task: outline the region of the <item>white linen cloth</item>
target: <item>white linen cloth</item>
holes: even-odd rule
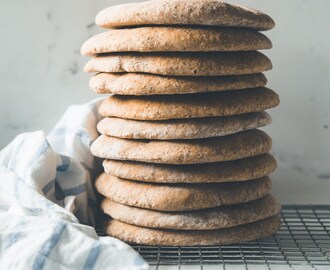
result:
[[[124,243],[111,237],[98,237],[93,227],[94,221],[93,213],[97,206],[96,198],[92,186],[94,159],[89,150],[90,144],[98,135],[96,128],[98,117],[97,109],[101,100],[98,99],[87,104],[70,106],[62,118],[48,136],[42,131],[21,134],[0,152],[0,269],[148,269],[148,265],[137,252]]]

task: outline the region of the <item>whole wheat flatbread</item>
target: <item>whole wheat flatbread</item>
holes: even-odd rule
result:
[[[129,161],[109,160],[104,160],[103,164],[105,172],[121,178],[138,181],[142,181],[154,183],[211,183],[226,182],[245,181],[262,177],[268,175],[274,171],[277,167],[276,160],[269,154],[266,154],[238,160],[212,163],[187,165],[178,165],[156,164]]]
[[[151,74],[133,73],[113,74],[115,73],[99,73],[92,77],[89,82],[90,89],[101,94],[107,93],[123,95],[153,95],[176,94],[201,93],[231,90],[236,90],[250,88],[262,87],[266,85],[267,81],[266,77],[262,73],[246,75],[210,77],[186,77],[164,76]]]
[[[272,69],[272,64],[268,57],[261,53],[256,51],[250,51],[248,52],[235,52],[191,53],[114,53],[107,55],[103,55],[95,57],[89,60],[84,68],[85,72],[135,73],[138,72],[164,75],[183,76],[211,76],[238,75],[253,74],[263,72]]]
[[[148,183],[126,180],[104,173],[95,180],[95,186],[97,191],[106,197],[116,202],[127,205],[144,208],[162,211],[182,211],[203,209],[215,207],[223,205],[227,205],[243,203],[261,198],[271,192],[271,182],[269,178],[265,177],[250,181],[227,183],[205,184],[160,184]]]
[[[264,35],[256,31],[245,29],[217,28],[175,27],[138,27],[140,28],[120,29],[113,29],[96,35],[87,40],[82,46],[81,53],[85,56],[94,56],[100,54],[118,52],[192,52],[229,51],[250,51],[266,49],[270,49],[272,45],[271,41]]]
[[[188,230],[211,230],[232,227],[253,222],[264,219],[279,213],[281,206],[275,198],[268,194],[264,197],[260,199],[246,203],[236,205],[222,206],[214,208],[199,210],[180,212],[163,212],[129,206],[115,202],[107,198],[102,201],[101,208],[105,214],[109,215],[114,219],[130,224],[143,227],[165,229]]]
[[[279,97],[275,92],[267,88],[254,88],[251,89],[198,94],[183,95],[149,96],[121,96],[115,95],[109,97],[103,101],[99,109],[99,113],[103,116],[140,120],[165,120],[172,119],[197,118],[223,116],[227,116],[261,111],[275,107],[279,104]]]
[[[225,26],[249,28],[260,30],[268,30],[274,27],[275,23],[269,16],[257,10],[237,5],[229,4],[224,2],[213,0],[164,0],[160,1],[150,1],[135,3],[124,4],[110,7],[103,10],[97,15],[95,21],[97,25],[107,28],[132,26],[147,25],[197,25],[220,26]]]
[[[271,148],[272,142],[269,136],[265,133],[259,130],[250,130],[227,136],[203,139],[187,140],[157,141],[131,140],[115,138],[102,135],[95,140],[91,146],[91,151],[93,155],[102,158],[120,160],[127,160],[153,163],[176,164],[192,164],[214,162],[233,160],[264,154],[269,152]]]
[[[251,223],[223,229],[198,231],[194,230],[189,230],[185,231],[179,230],[166,230],[145,228],[133,225],[131,225],[115,220],[111,220],[106,227],[106,231],[109,235],[120,239],[121,240],[126,242],[146,245],[169,246],[194,246],[217,245],[223,245],[254,240],[269,236],[279,230],[281,226],[281,222],[280,215],[276,215],[266,219]]]
[[[269,114],[265,112],[252,113],[239,115],[218,117],[204,118],[182,119],[155,121],[141,121],[126,119],[111,117],[106,117],[99,122],[97,126],[98,131],[102,134],[114,137],[128,139],[147,139],[164,140],[187,139],[196,139],[223,136],[233,134],[242,131],[263,127],[271,123],[271,118]]]

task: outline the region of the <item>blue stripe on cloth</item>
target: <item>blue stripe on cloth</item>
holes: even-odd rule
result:
[[[84,142],[90,146],[92,143],[92,141],[88,133],[84,130],[80,130],[76,133],[78,137],[79,136],[82,140]]]
[[[64,195],[62,189],[59,184],[55,181],[55,190],[54,194],[56,199],[59,200],[63,200],[65,196]]]
[[[44,141],[35,153],[33,157],[32,159],[31,157],[30,163],[32,163],[36,160],[48,150],[50,146],[47,140],[44,140]]]
[[[90,175],[91,176],[94,171],[93,168],[89,168],[87,164],[83,162],[80,162],[80,163],[83,167]]]
[[[26,205],[26,201],[27,199],[26,194],[31,194],[31,190],[33,189],[33,193],[35,190],[31,187],[26,185],[26,183],[22,178],[17,175],[16,176],[16,180],[15,178],[14,183],[11,188],[9,192],[16,200],[18,202],[22,205]],[[29,204],[31,208],[33,205],[37,207],[45,206],[48,209],[53,209],[54,207],[54,203],[49,200],[44,200],[41,205],[39,201],[40,200],[35,200],[33,196],[31,197],[30,195],[29,200]],[[21,193],[22,185],[24,188],[24,195],[26,196],[21,197],[20,195]]]
[[[48,183],[46,184],[42,190],[42,192],[45,194],[43,195],[47,195],[47,193],[55,186],[55,182],[56,180],[54,179],[52,180]]]
[[[99,255],[101,250],[101,246],[100,244],[96,242],[96,244],[95,242],[90,250],[84,265],[83,269],[86,270],[91,270],[93,269],[97,259]]]
[[[26,166],[25,171],[30,168],[31,168],[32,164],[46,152],[50,147],[50,146],[47,140],[44,140],[43,142],[35,153]],[[25,176],[25,173],[24,174]]]
[[[43,209],[39,208],[28,208],[27,210],[31,215],[36,216],[40,216],[43,211]]]
[[[10,233],[6,238],[5,244],[4,247],[6,249],[10,247],[14,244],[19,240],[26,236],[26,235],[20,232],[16,232],[14,233]]]
[[[62,164],[55,169],[58,171],[67,171],[68,167],[69,169],[70,163],[70,157],[62,155],[60,155],[62,163]]]
[[[39,270],[43,269],[45,263],[47,258],[60,239],[66,227],[66,224],[61,222],[55,228],[53,233],[49,239],[45,242],[39,251],[34,261],[32,268],[35,270]]]
[[[66,189],[62,189],[63,194],[64,196],[77,195],[86,191],[86,184],[84,184],[86,183],[82,184],[78,186],[71,188]]]

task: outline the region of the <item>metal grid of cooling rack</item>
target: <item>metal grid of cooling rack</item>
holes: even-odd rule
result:
[[[134,245],[133,248],[138,251],[151,266],[152,269],[201,269],[205,270],[212,269],[259,269],[280,270],[291,269],[314,269],[321,270],[330,269],[330,206],[284,206],[282,210],[282,226],[280,231],[276,235],[253,242],[246,242],[234,245],[218,246],[196,247],[158,247]]]

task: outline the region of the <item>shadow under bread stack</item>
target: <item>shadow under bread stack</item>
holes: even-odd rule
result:
[[[258,11],[213,0],[162,0],[114,6],[101,11],[96,18],[97,25],[110,29],[87,40],[81,50],[83,55],[92,57],[85,67],[85,71],[98,73],[90,79],[90,88],[96,92],[113,94],[101,104],[99,111],[105,118],[98,123],[98,130],[102,135],[91,145],[92,154],[104,159],[104,171],[95,182],[96,190],[105,197],[101,204],[102,211],[112,217],[105,228],[108,234],[130,243],[169,246],[219,245],[252,240],[272,234],[280,228],[280,204],[270,195],[271,183],[267,175],[276,170],[276,162],[269,152],[271,148],[271,139],[266,133],[257,129],[270,124],[272,118],[264,111],[280,104],[276,93],[265,87],[267,81],[262,72],[272,69],[271,61],[257,50],[270,49],[272,45],[269,39],[259,31],[274,28],[274,22],[269,16]]]

